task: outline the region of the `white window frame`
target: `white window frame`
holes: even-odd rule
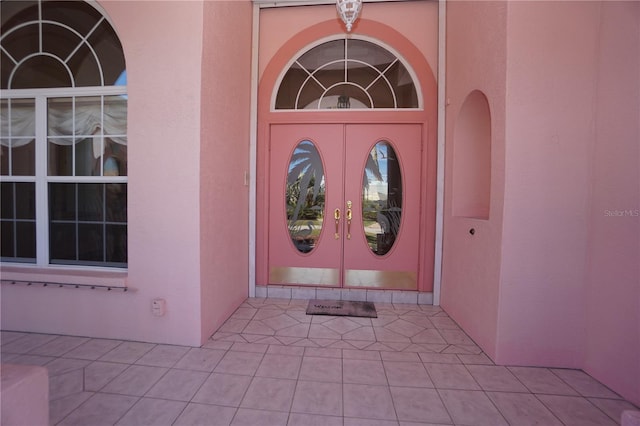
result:
[[[127,86],[96,86],[90,87],[31,89],[21,89],[3,90],[0,96],[3,99],[35,99],[35,176],[24,176],[4,175],[0,176],[0,182],[35,182],[36,206],[36,262],[13,262],[6,260],[2,262],[3,265],[34,266],[51,268],[82,269],[126,270],[126,267],[118,267],[95,265],[82,265],[58,263],[54,264],[50,263],[49,248],[49,213],[48,184],[53,183],[128,183],[128,176],[48,176],[48,166],[47,151],[48,147],[47,128],[47,102],[48,98],[94,96],[107,96],[114,95],[127,96]]]

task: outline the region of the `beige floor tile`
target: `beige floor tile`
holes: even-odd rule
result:
[[[414,362],[421,362],[418,352],[392,352],[384,351],[386,352],[381,352],[381,356],[383,361],[393,361]]]
[[[483,353],[479,354],[458,354],[457,356],[463,364],[470,365],[494,365],[493,361],[487,356]]]
[[[92,339],[84,343],[83,343],[65,354],[64,356],[68,358],[75,358],[92,360],[96,360],[104,355],[124,342],[118,340],[98,339]]]
[[[79,370],[85,367],[92,362],[88,360],[82,360],[62,358],[57,358],[52,361],[46,364],[45,366],[47,369],[50,377],[58,375],[65,374],[72,371]]]
[[[343,384],[343,393],[344,416],[366,419],[397,420],[390,392],[388,386],[361,385],[357,384]]]
[[[279,337],[277,338],[281,341],[280,337],[286,337],[307,338],[309,335],[310,323],[300,323],[289,327],[279,330],[274,334]]]
[[[288,420],[287,426],[343,426],[343,421],[342,417],[329,416],[323,415],[313,414],[295,413],[291,413]]]
[[[279,343],[277,344],[271,344],[267,350],[267,354],[272,355],[281,355],[300,356],[304,355],[305,349],[301,347],[286,346]]]
[[[259,377],[255,377],[251,383],[241,403],[242,408],[258,409],[289,412],[292,404],[296,384],[296,380],[279,379]]]
[[[99,360],[104,361],[124,363],[133,363],[142,357],[146,353],[148,352],[156,346],[155,344],[138,342],[123,342],[123,343],[99,358]]]
[[[402,387],[391,387],[391,391],[396,412],[399,421],[416,422],[425,422],[451,424],[451,419],[441,399],[436,390],[432,389],[421,389]]]
[[[270,316],[266,318],[261,319],[261,322],[270,328],[276,331],[295,326],[300,324],[300,322],[285,313],[279,313],[278,315]]]
[[[165,368],[137,365],[131,365],[122,373],[104,387],[101,392],[125,395],[142,396],[166,373],[167,369]]]
[[[457,364],[462,363],[456,354],[447,354],[424,352],[419,352],[418,354],[420,358],[423,363],[436,363]]]
[[[229,350],[232,351],[244,352],[248,352],[262,354],[266,353],[268,346],[267,344],[253,343],[235,342]]]
[[[370,419],[350,418],[344,418],[344,426],[398,426],[399,424],[397,421],[387,420]],[[419,425],[413,424],[410,426],[421,426]]]
[[[8,343],[2,343],[2,353],[10,353],[25,354],[59,337],[55,335],[32,333],[25,333],[22,337],[15,339]]]
[[[241,408],[237,411],[231,424],[233,426],[254,426],[258,425],[281,426],[286,426],[288,419],[288,413],[272,411],[248,409]]]
[[[299,376],[299,380],[319,381],[328,382],[333,382],[342,383],[342,360],[338,358],[329,358],[305,356],[303,359]]]
[[[557,417],[567,426],[603,426],[616,425],[617,423],[611,420],[607,415],[586,399],[581,397],[558,395],[537,395],[538,399]]]
[[[623,411],[628,410],[636,411],[640,411],[640,407],[637,407],[629,402],[624,400],[615,399],[588,398],[588,400],[611,418],[617,422],[620,422],[621,416]]]
[[[216,373],[212,373],[193,397],[192,402],[225,406],[238,407],[252,380],[250,376],[221,374]]]
[[[173,426],[193,426],[197,425],[220,426],[229,426],[236,412],[236,408],[202,404],[189,403],[173,424]]]
[[[452,419],[456,425],[493,426],[508,426],[508,424],[500,413],[489,399],[484,392],[457,390],[438,390],[439,393]]]
[[[146,397],[157,398],[180,401],[190,401],[208,377],[210,373],[198,371],[173,369],[165,374],[145,395]]]
[[[425,328],[417,325],[401,318],[384,326],[385,330],[386,329],[404,336],[410,338],[416,335],[421,332],[423,332]]]
[[[90,340],[84,337],[66,336],[59,336],[44,344],[33,349],[28,353],[32,355],[55,356],[61,356],[84,343]]]
[[[95,393],[92,392],[79,392],[81,393],[76,393],[60,398],[54,400],[50,400],[49,409],[49,417],[51,425],[55,425],[61,421],[70,413],[83,403]]]
[[[334,348],[308,347],[304,351],[305,356],[317,357],[336,358],[342,358],[342,350]]]
[[[343,383],[369,384],[372,385],[387,385],[387,380],[382,362],[380,361],[376,361],[352,359],[343,359]]]
[[[138,397],[121,395],[101,394],[97,393],[92,396],[64,419],[59,425],[64,426],[82,426],[93,425],[91,426],[113,425],[138,401]]]
[[[425,363],[426,369],[436,388],[441,389],[477,390],[481,389],[480,387],[467,370],[463,364],[447,364]]]
[[[136,364],[160,367],[164,367],[171,368],[189,351],[190,347],[167,345],[157,345],[135,362]]]
[[[376,336],[376,340],[383,343],[392,342],[401,342],[412,343],[409,337],[388,329],[387,327],[374,327],[374,331]]]
[[[303,381],[298,381],[291,411],[297,413],[303,413],[342,416],[342,406],[343,402],[342,391],[342,385],[338,383],[321,382]]]
[[[578,393],[570,387],[563,381],[555,375],[548,369],[544,368],[528,367],[508,367],[511,372],[533,393],[564,395],[578,395]]]
[[[395,386],[429,388],[433,388],[434,386],[423,364],[418,362],[406,362],[384,361],[384,367],[387,379],[390,386]]]
[[[174,366],[174,368],[211,372],[212,372],[219,362],[222,359],[226,352],[222,350],[199,348],[191,348]]]
[[[56,357],[45,356],[35,355],[30,355],[12,354],[2,353],[1,357],[2,361],[6,363],[19,364],[34,365],[43,366],[57,359]]]
[[[367,350],[367,351],[351,348],[353,349],[343,349],[342,354],[344,359],[353,359],[372,360],[377,361],[381,360],[381,352],[373,350]]]
[[[425,344],[431,344],[446,345],[447,341],[443,337],[438,330],[434,329],[426,329],[417,334],[411,337],[412,343]]]
[[[605,386],[581,370],[561,369],[551,369],[552,372],[575,390],[581,395],[585,397],[619,399],[620,397]]]
[[[128,366],[127,364],[113,363],[99,361],[95,361],[84,368],[84,386],[86,391],[99,391],[108,383],[124,371]]]
[[[215,368],[214,372],[219,373],[247,375],[251,376],[254,375],[264,355],[250,352],[240,352],[228,351]]]
[[[351,332],[364,326],[346,317],[338,317],[326,322],[322,325],[342,335],[343,334]]]
[[[345,333],[342,336],[343,340],[354,341],[374,342],[376,340],[375,333],[373,327],[369,326],[364,326]]]
[[[67,373],[55,376],[49,378],[49,400],[55,400],[72,394],[79,393],[84,391],[83,374],[83,370],[76,370]]]
[[[0,346],[2,346],[21,338],[26,336],[30,333],[19,332],[13,331],[7,331],[4,330],[0,331]]]
[[[255,375],[259,377],[264,377],[290,379],[297,379],[300,369],[302,361],[302,356],[295,356],[276,354],[266,354],[263,358],[261,363],[257,370]]]
[[[168,401],[160,399],[142,398],[115,424],[118,426],[139,426],[143,425],[164,426],[171,426],[175,420],[180,414],[186,406],[186,402]]]
[[[483,390],[487,391],[510,392],[528,392],[527,388],[505,367],[501,366],[485,365],[468,365],[466,368],[479,384]]]
[[[562,424],[534,395],[527,393],[516,393],[488,392],[487,394],[504,417],[511,425],[526,426],[562,426]]]

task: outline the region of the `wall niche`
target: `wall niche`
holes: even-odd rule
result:
[[[491,168],[491,116],[488,101],[485,95],[479,90],[474,90],[465,98],[455,123],[453,139],[453,178],[452,211],[454,216],[489,220],[490,206]]]

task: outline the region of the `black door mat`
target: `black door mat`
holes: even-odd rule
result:
[[[306,313],[308,315],[322,315],[343,316],[362,317],[377,318],[377,314],[375,306],[373,302],[349,301],[323,300],[314,299],[309,301]]]

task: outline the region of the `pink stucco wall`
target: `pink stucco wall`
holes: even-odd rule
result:
[[[101,1],[101,5],[107,13],[121,40],[127,60],[129,112],[128,120],[129,168],[128,200],[129,242],[129,268],[125,273],[56,272],[3,268],[2,278],[124,285],[130,286],[130,292],[32,287],[2,285],[2,328],[5,329],[182,344],[200,345],[203,337],[202,308],[216,307],[202,294],[201,285],[204,278],[211,279],[211,270],[201,271],[202,255],[211,263],[209,242],[201,249],[201,228],[212,229],[200,219],[211,204],[211,196],[203,195],[201,176],[211,177],[211,171],[201,172],[201,121],[206,118],[209,134],[227,118],[203,117],[201,109],[203,58],[203,3],[195,1]],[[167,312],[162,318],[151,315],[151,301],[155,298],[166,299]],[[231,201],[237,201],[243,194],[239,192]],[[247,271],[243,270],[238,276],[240,282]],[[223,256],[232,256],[223,249]]]
[[[600,11],[601,25],[598,34],[599,48],[595,140],[588,148],[591,159],[590,206],[588,227],[589,239],[587,258],[586,302],[587,330],[585,349],[584,369],[640,406],[640,2],[613,2],[603,3]]]
[[[200,214],[201,274],[202,339],[206,340],[229,316],[248,295],[248,242],[249,209],[248,204],[248,181],[245,182],[245,173],[249,174],[250,104],[252,4],[248,1],[205,2],[204,10],[205,22],[203,54],[202,129],[200,186],[201,196]],[[234,34],[233,37],[224,37],[220,34]]]
[[[447,72],[446,143],[443,269],[441,303],[444,308],[473,338],[491,357],[495,356],[496,346],[502,231],[502,219],[504,183],[506,45],[506,4],[499,2],[456,2],[447,2]],[[486,220],[453,215],[454,162],[452,157],[456,137],[455,129],[461,108],[468,95],[476,89],[486,96],[491,120],[491,158],[490,217]],[[465,170],[457,170],[458,175],[463,175]],[[468,233],[473,227],[475,235]]]
[[[461,219],[449,217],[445,208],[445,249],[443,287],[443,306],[499,364],[581,368],[629,400],[640,403],[640,278],[638,270],[640,251],[640,181],[639,170],[640,64],[640,5],[636,2],[532,2],[478,3],[453,1],[448,8],[448,64],[447,96],[451,98],[448,114],[467,87],[457,70],[462,67],[481,74],[486,73],[478,54],[500,59],[505,45],[499,34],[506,24],[506,72],[489,78],[505,79],[504,116],[497,115],[491,90],[486,91],[491,107],[493,130],[504,128],[504,178],[495,174],[501,167],[492,163],[492,200],[490,220],[481,224],[488,228],[495,219],[496,178],[504,184],[504,203],[502,220],[502,240],[498,253],[479,253],[473,238],[462,239]],[[470,38],[470,32],[478,18],[478,8],[499,9],[506,5],[506,21],[492,28],[493,35]],[[501,147],[501,139],[493,134],[492,149]],[[499,273],[486,273],[498,258]],[[489,241],[481,241],[487,251],[497,247]],[[466,33],[468,44],[456,41]],[[481,227],[475,236],[484,234]]]
[[[585,335],[584,318],[587,236],[587,215],[589,200],[589,162],[588,147],[593,141],[593,110],[596,100],[595,87],[597,51],[596,46],[599,4],[595,2],[582,3],[562,2],[553,3],[509,2],[508,31],[507,143],[502,275],[499,328],[500,349],[497,357],[500,362],[567,367],[581,367]]]

